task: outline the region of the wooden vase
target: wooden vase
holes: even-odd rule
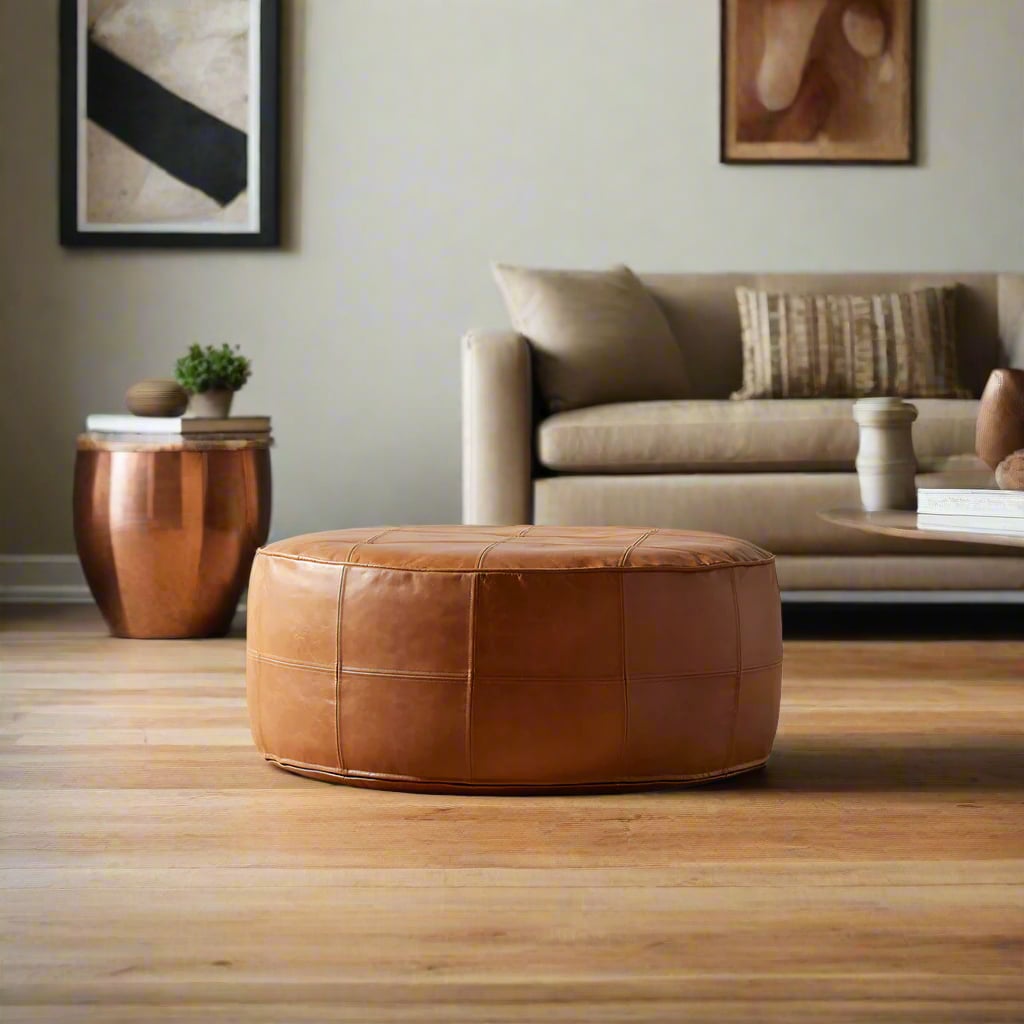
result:
[[[1024,448],[1024,369],[996,369],[991,373],[981,398],[976,429],[976,453],[994,471],[1006,457]]]

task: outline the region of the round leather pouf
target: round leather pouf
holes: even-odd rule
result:
[[[608,790],[696,783],[757,768],[769,757],[777,726],[782,668],[781,609],[773,556],[747,542],[709,533],[619,528],[450,526],[344,530],[296,537],[262,548],[254,561],[248,598],[247,689],[253,737],[264,757],[284,769],[328,781],[393,789],[472,793]]]

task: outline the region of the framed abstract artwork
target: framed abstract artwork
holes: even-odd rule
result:
[[[279,0],[61,0],[60,139],[60,236],[65,246],[226,247],[269,247],[279,244]]]
[[[915,121],[914,0],[721,0],[721,160],[725,163],[913,163],[915,156]]]

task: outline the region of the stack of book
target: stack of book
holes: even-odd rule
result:
[[[89,432],[111,434],[155,434],[193,436],[202,435],[237,435],[268,436],[271,428],[269,416],[238,416],[222,418],[194,417],[151,417],[126,414],[92,414],[87,417],[86,428]]]
[[[918,507],[917,526],[923,530],[965,532],[987,534],[1003,534],[1024,535],[1024,491],[1008,491],[992,489],[922,488],[918,490]]]

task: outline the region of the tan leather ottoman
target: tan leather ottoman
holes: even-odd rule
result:
[[[248,601],[247,691],[253,736],[263,756],[284,769],[324,780],[385,788],[469,793],[603,790],[700,782],[762,766],[772,747],[779,710],[782,652],[780,603],[773,556],[747,542],[709,533],[586,527],[406,527],[344,530],[296,537],[260,549],[253,566]]]

